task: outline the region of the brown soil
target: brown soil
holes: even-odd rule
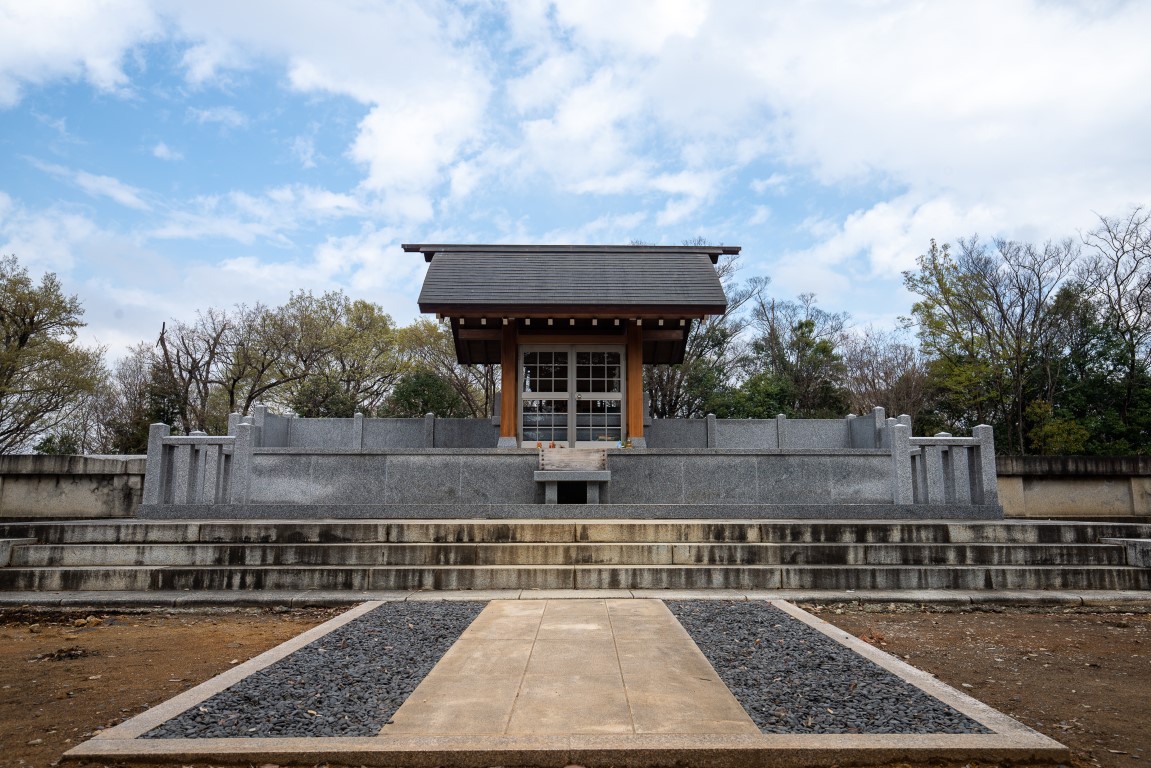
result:
[[[55,765],[66,750],[100,730],[112,726],[292,637],[340,612],[335,610],[293,610],[282,612],[247,609],[228,611],[158,611],[135,613],[0,610],[0,765],[4,767]],[[70,765],[96,765],[91,763],[66,763]]]
[[[927,609],[886,606],[803,606],[832,622],[1071,747],[1075,766],[1140,766],[1151,760],[1151,616],[1144,610],[997,609],[988,611]],[[100,729],[116,724],[335,615],[339,610],[202,610],[93,613],[0,610],[0,768],[56,765],[62,753]],[[90,768],[103,763],[65,763]]]
[[[805,606],[810,612],[897,656],[1071,748],[1074,766],[1133,767],[1151,765],[1151,616],[1144,607],[1137,610],[991,608],[943,611],[894,606]]]

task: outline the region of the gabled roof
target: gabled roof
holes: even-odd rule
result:
[[[430,264],[418,302],[422,312],[449,315],[489,313],[523,317],[565,313],[574,316],[631,316],[700,317],[726,311],[726,298],[713,265],[720,255],[739,253],[739,246],[609,246],[403,245],[405,251],[422,253]]]
[[[404,251],[422,253],[430,263],[418,301],[421,311],[450,319],[457,358],[462,364],[501,362],[501,328],[512,322],[519,337],[544,336],[559,343],[573,334],[617,335],[621,344],[629,321],[654,320],[642,330],[643,363],[670,364],[682,362],[693,320],[726,312],[727,300],[714,266],[721,255],[739,254],[739,246],[485,245],[435,244],[404,244]]]

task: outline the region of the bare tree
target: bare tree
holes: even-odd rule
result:
[[[796,301],[780,300],[760,296],[754,308],[754,322],[758,334],[752,345],[756,367],[751,383],[773,381],[779,396],[777,406],[787,414],[808,417],[841,415],[846,404],[843,386],[845,373],[841,350],[850,318],[847,313],[830,313],[818,308],[814,293],[799,295]]]
[[[173,394],[175,413],[180,423],[176,426],[186,434],[196,430],[207,431],[209,427],[209,414],[214,386],[219,382],[219,369],[226,352],[226,339],[233,330],[234,321],[225,311],[212,308],[198,313],[194,323],[176,321],[169,327],[167,323],[163,324],[157,341],[158,355],[165,388]]]
[[[1125,366],[1125,394],[1121,409],[1122,419],[1128,420],[1140,373],[1146,371],[1151,353],[1151,210],[1135,206],[1126,217],[1099,217],[1100,225],[1083,237],[1088,253],[1080,266],[1079,276],[1103,311],[1102,315],[1122,340]]]
[[[1058,317],[1051,309],[1055,293],[1073,268],[1080,249],[1069,239],[1037,246],[999,239],[990,247],[975,237],[959,240],[959,256],[952,258],[948,246],[938,247],[933,240],[929,252],[918,259],[919,271],[904,273],[905,286],[922,297],[913,307],[923,352],[937,359],[936,372],[953,397],[968,413],[955,415],[960,428],[991,419],[1001,427],[1002,445],[1009,453],[1025,451],[1025,413],[1032,392],[1036,360],[1046,346]]]
[[[744,332],[751,320],[746,310],[758,303],[768,283],[768,278],[757,277],[741,283],[735,279],[740,267],[738,255],[724,255],[717,264],[716,271],[728,300],[724,315],[706,317],[692,325],[686,341],[684,361],[676,365],[658,365],[644,367],[645,388],[651,400],[652,415],[658,418],[697,418],[706,414],[716,393],[737,383],[748,360],[748,347]],[[709,245],[702,237],[683,242],[688,246]]]
[[[928,408],[930,397],[930,382],[927,367],[928,361],[903,330],[885,331],[867,327],[860,333],[847,335],[842,346],[846,375],[845,382],[852,412],[859,414],[869,413],[874,407],[883,407],[889,415],[908,414],[918,424],[920,415]]]

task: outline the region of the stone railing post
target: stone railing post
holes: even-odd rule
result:
[[[424,448],[435,448],[435,423],[436,417],[434,413],[427,413],[424,418]]]
[[[949,448],[943,445],[931,445],[923,447],[925,486],[925,498],[928,504],[942,504],[949,500],[947,490],[948,481],[944,458]],[[941,438],[952,437],[949,433],[939,432],[936,437]]]
[[[777,448],[782,449],[788,447],[785,443],[785,427],[787,419],[786,415],[781,413],[775,417],[777,433]]]
[[[245,417],[238,426],[233,451],[231,465],[231,475],[229,485],[231,504],[247,504],[250,498],[252,464],[253,434],[255,427],[250,421],[250,417]]]
[[[160,423],[150,424],[144,482],[143,503],[148,504],[160,504],[164,479],[163,438],[170,436],[172,430],[168,425]]]
[[[911,436],[910,427],[897,423],[890,426],[891,438],[892,476],[893,498],[894,503],[898,505],[914,504],[914,488],[913,484],[910,440]]]
[[[993,428],[988,425],[977,425],[972,431],[972,435],[977,441],[977,456],[974,466],[970,468],[973,474],[978,473],[980,488],[979,499],[973,494],[972,502],[988,505],[998,505],[997,480]]]
[[[364,417],[363,413],[358,412],[353,415],[351,443],[351,448],[358,450],[363,450]]]
[[[706,447],[710,449],[718,447],[717,442],[718,442],[717,431],[716,418],[714,414],[710,413],[706,415]]]

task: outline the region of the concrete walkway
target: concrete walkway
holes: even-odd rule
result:
[[[759,734],[758,729],[663,602],[652,599],[492,600],[382,730],[381,735],[500,735],[689,733],[696,734]]]

